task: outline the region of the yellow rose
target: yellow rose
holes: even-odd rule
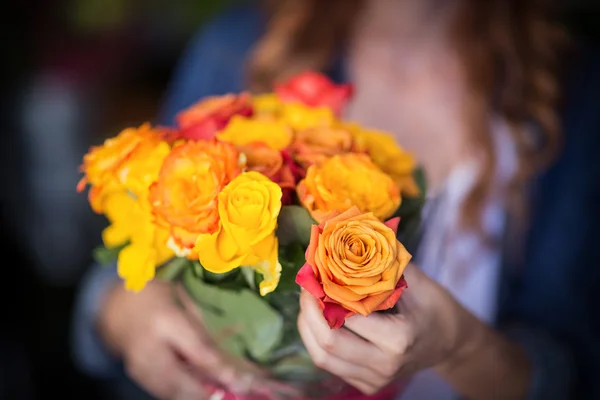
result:
[[[286,148],[291,142],[293,133],[289,126],[281,122],[273,120],[263,120],[251,119],[238,116],[234,116],[225,129],[217,135],[217,139],[239,146],[247,145],[252,143],[261,142],[274,149],[280,150]]]
[[[276,116],[279,112],[282,104],[278,98],[274,93],[268,93],[255,96],[252,99],[252,104],[255,115],[259,117],[263,117]]]
[[[157,259],[156,250],[150,247],[131,244],[121,250],[118,257],[117,268],[119,277],[124,280],[126,289],[130,291],[137,292],[141,291],[149,281],[153,280],[155,276],[155,271],[157,264]]]
[[[134,223],[139,219],[138,206],[136,199],[125,191],[117,191],[105,196],[102,205],[104,210],[104,214],[111,224],[103,230],[102,237],[104,244],[107,248],[115,248],[129,241],[132,235],[132,230],[137,227]]]
[[[155,277],[155,272],[156,268],[175,256],[174,252],[166,245],[169,237],[169,231],[155,226],[144,233],[146,240],[142,240],[137,236],[132,236],[131,243],[120,251],[117,262],[117,269],[119,277],[124,280],[126,289],[137,292],[143,289],[147,283]]]
[[[399,146],[391,135],[387,133],[373,130],[354,129],[354,136],[356,151],[368,153],[375,164],[383,171],[392,177],[399,187],[401,193],[407,196],[412,197],[419,195],[420,191],[417,184],[414,179],[413,172],[417,165],[414,157]]]
[[[313,165],[309,167],[305,178],[297,187],[298,196],[301,202],[318,223],[332,212],[344,212],[354,206],[363,212],[372,212],[377,218],[384,220],[390,217],[399,207],[401,200],[398,188],[394,181],[382,171],[364,154],[349,153],[335,156],[320,165]]]
[[[153,220],[149,205],[144,205],[144,201],[137,199],[126,191],[112,193],[106,196],[104,203],[105,214],[111,223],[103,232],[102,236],[105,246],[109,248],[117,247],[129,242],[127,246],[120,251],[117,264],[118,275],[123,279],[128,290],[138,291],[142,289],[146,283],[154,278],[154,269],[174,256],[173,251],[168,248],[167,244],[170,234],[169,230],[156,225]]]
[[[333,125],[335,121],[335,115],[331,109],[324,107],[313,108],[299,103],[286,103],[281,106],[281,120],[296,130],[301,130],[318,127],[328,127]]]
[[[251,171],[241,174],[234,179],[219,193],[218,204],[220,222],[218,231],[212,234],[203,234],[198,237],[194,250],[204,268],[215,273],[224,273],[232,270],[242,265],[252,266],[264,275],[265,279],[261,284],[261,291],[263,295],[274,289],[278,283],[281,269],[277,261],[278,243],[275,233],[278,217],[281,207],[282,190],[277,184],[258,172]]]

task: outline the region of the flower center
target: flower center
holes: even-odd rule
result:
[[[364,255],[365,251],[365,247],[363,242],[359,240],[355,239],[353,239],[349,244],[349,249],[354,255],[358,257],[362,257]]]

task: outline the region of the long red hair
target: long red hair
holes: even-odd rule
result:
[[[464,0],[453,26],[453,43],[464,64],[469,87],[469,103],[466,108],[470,122],[469,138],[474,151],[483,160],[484,166],[477,182],[463,206],[463,222],[472,227],[480,226],[482,208],[493,183],[496,161],[488,119],[492,112],[499,114],[509,123],[517,152],[519,168],[509,190],[511,209],[518,214],[524,214],[523,187],[528,179],[551,161],[559,148],[560,132],[556,109],[559,100],[558,69],[560,50],[565,42],[563,31],[553,21],[548,2],[543,0]],[[266,32],[255,48],[248,63],[248,79],[251,90],[260,92],[268,89],[273,81],[280,80],[307,69],[324,71],[331,67],[339,50],[343,49],[365,0],[272,0],[265,3],[270,18]]]

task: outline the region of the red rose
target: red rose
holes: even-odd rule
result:
[[[289,205],[293,204],[293,197],[296,190],[297,183],[304,179],[306,172],[301,166],[296,163],[288,149],[281,150],[283,160],[283,164],[278,177],[279,183],[283,191],[282,202],[283,205]]]
[[[338,116],[352,95],[353,89],[352,85],[348,84],[342,84],[338,85],[322,74],[314,72],[306,72],[296,76],[283,84],[279,84],[275,86],[275,91],[280,100],[286,102],[299,102],[311,107],[327,107],[333,110]]]
[[[231,118],[236,115],[246,116],[251,116],[253,112],[250,95],[245,93],[238,95],[231,94],[206,98],[193,105],[176,116],[176,121],[179,129],[176,138],[190,140],[212,139],[217,132],[225,128]]]

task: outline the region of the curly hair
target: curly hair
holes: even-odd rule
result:
[[[558,71],[560,54],[566,43],[566,36],[560,26],[554,22],[550,2],[542,0],[464,0],[453,24],[453,43],[466,70],[469,97],[468,101],[469,139],[475,153],[484,163],[477,182],[463,205],[462,220],[465,225],[480,228],[482,210],[493,183],[496,165],[495,154],[488,118],[493,111],[508,121],[517,152],[518,170],[510,185],[508,196],[510,210],[521,217],[525,216],[524,186],[531,176],[550,164],[560,147],[560,125],[556,111],[559,99]],[[272,82],[308,69],[325,71],[331,67],[339,51],[344,49],[364,0],[270,0],[265,3],[270,19],[265,33],[254,49],[248,64],[248,82],[251,90],[259,92],[268,90]]]

